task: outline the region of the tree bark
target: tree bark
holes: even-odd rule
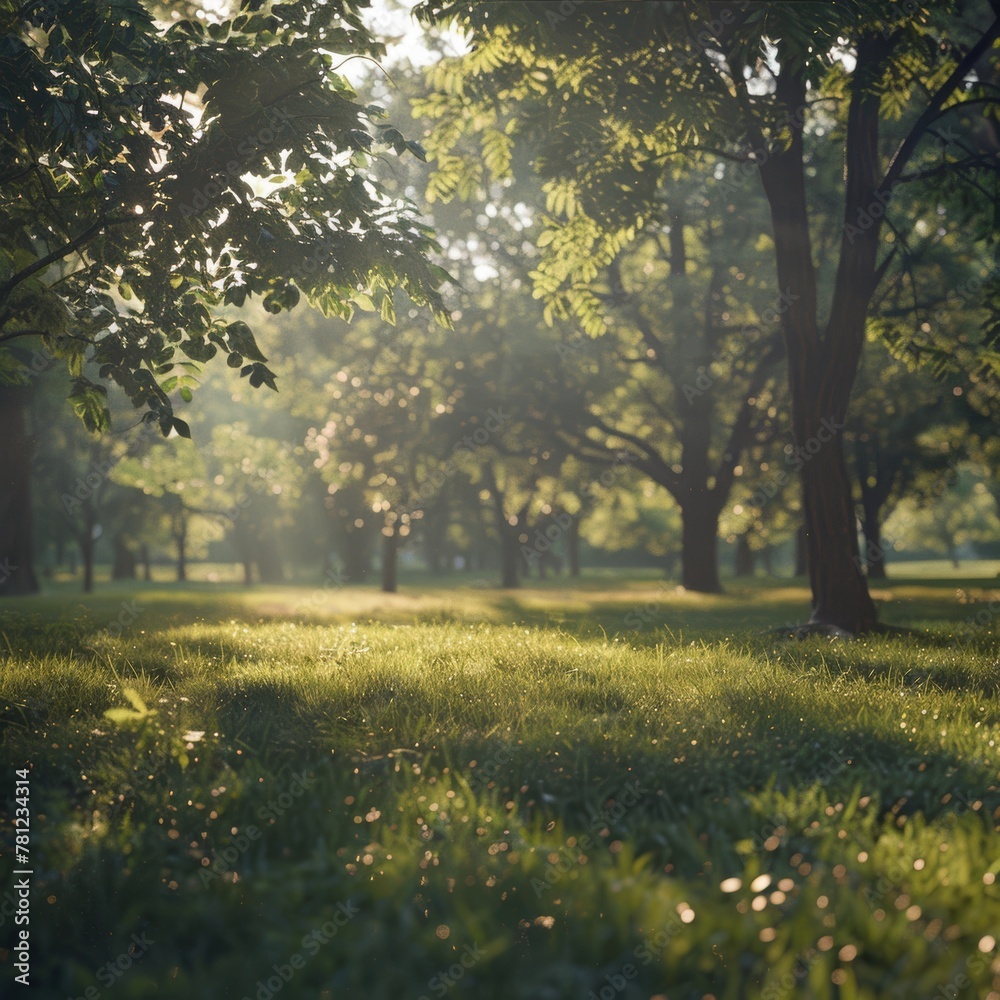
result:
[[[704,500],[700,503],[695,503],[682,507],[682,549],[681,558],[682,566],[681,585],[688,590],[705,593],[720,593],[722,589],[719,575],[717,550],[718,512]]]
[[[350,583],[360,583],[367,579],[371,570],[371,555],[365,535],[359,530],[352,530],[345,533],[343,557],[345,576]]]
[[[176,548],[176,578],[178,582],[187,582],[187,565],[186,544],[188,527],[186,516],[182,513],[176,523],[174,537]]]
[[[0,386],[0,427],[4,428],[0,440],[0,597],[36,593],[39,588],[33,564],[31,486],[30,464],[33,445],[26,418],[27,392],[16,387]]]
[[[753,577],[755,568],[755,554],[749,543],[748,533],[744,533],[737,536],[735,558],[735,576],[740,577]]]
[[[863,507],[862,529],[865,542],[865,550],[864,554],[868,579],[886,579],[885,556],[881,538],[880,510],[872,505],[865,503]]]
[[[382,534],[381,588],[384,593],[396,593],[398,588],[398,547],[399,539],[397,533],[394,529],[388,528]]]
[[[113,542],[112,580],[116,581],[123,580],[134,580],[136,576],[137,565],[135,555],[127,541],[122,535],[115,535]]]
[[[258,529],[254,560],[261,583],[274,584],[283,583],[285,578],[279,550],[274,537],[273,530],[270,526],[266,525]]]
[[[805,528],[804,524],[801,524],[796,531],[794,540],[795,544],[794,555],[795,560],[794,565],[794,576],[801,577],[808,575],[808,557]]]
[[[847,159],[844,228],[828,326],[822,336],[817,323],[817,290],[807,207],[801,126],[792,128],[788,146],[773,148],[759,170],[771,210],[779,288],[782,301],[782,327],[787,352],[795,443],[794,464],[801,477],[812,604],[810,622],[838,627],[854,634],[873,630],[878,620],[860,565],[852,490],[844,458],[842,434],[850,395],[862,349],[868,307],[877,282],[876,262],[879,226],[874,221],[861,231],[854,225],[861,212],[874,202],[879,170],[878,129],[879,98],[870,78],[872,60],[877,61],[877,42],[860,43],[847,124]],[[794,122],[796,109],[805,106],[806,88],[803,72],[783,68],[777,79],[777,98]]]
[[[140,549],[140,558],[143,568],[143,580],[146,582],[151,582],[151,565],[150,554],[148,544],[143,543]]]
[[[567,532],[567,553],[569,573],[572,578],[577,578],[580,574],[580,517],[573,517]]]
[[[521,556],[518,535],[520,530],[518,526],[511,526],[505,523],[501,528],[500,548],[501,562],[501,587],[505,589],[513,589],[520,587],[520,580],[519,565]]]
[[[90,503],[86,500],[85,505],[84,530],[79,536],[81,556],[83,568],[83,593],[91,593],[93,588],[94,552],[95,543],[94,536],[94,514]]]

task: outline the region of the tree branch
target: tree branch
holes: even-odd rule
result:
[[[0,303],[5,302],[14,288],[21,283],[51,265],[76,252],[95,238],[106,227],[125,224],[134,220],[129,217],[119,219],[101,218],[65,245],[37,260],[0,285]],[[142,218],[136,215],[136,219]]]
[[[904,168],[916,149],[924,134],[941,111],[942,105],[968,75],[978,61],[1000,36],[1000,12],[997,18],[959,62],[947,79],[938,90],[898,147],[876,192],[885,195],[900,178]]]

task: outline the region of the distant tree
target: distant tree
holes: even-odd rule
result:
[[[904,497],[895,507],[885,523],[885,534],[896,551],[932,551],[947,555],[957,569],[960,564],[960,549],[965,545],[997,540],[1000,535],[1000,521],[988,485],[971,463],[961,463],[957,476],[950,488],[916,496]]]

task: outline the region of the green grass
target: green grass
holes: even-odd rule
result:
[[[373,589],[148,587],[81,598],[64,590],[0,607],[0,716],[6,760],[32,769],[32,985],[39,997],[138,998],[493,998],[912,998],[944,996],[1000,998],[1000,888],[999,677],[995,622],[967,623],[995,594],[990,580],[893,579],[878,591],[884,618],[925,632],[899,641],[778,643],[763,630],[803,618],[805,591],[756,579],[716,598],[679,593],[648,576],[605,573],[567,589],[565,579],[513,593],[433,588],[387,596]],[[14,869],[9,823],[0,846]]]

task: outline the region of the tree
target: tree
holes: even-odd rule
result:
[[[349,317],[359,302],[393,316],[392,288],[398,287],[446,321],[436,289],[445,273],[427,260],[432,238],[405,201],[387,198],[369,171],[371,160],[391,151],[423,156],[422,149],[381,118],[381,108],[362,105],[342,75],[337,57],[375,59],[384,51],[365,28],[354,4],[307,0],[279,5],[242,0],[232,17],[158,21],[139,0],[33,0],[0,5],[0,359],[3,381],[24,381],[25,365],[9,348],[31,337],[66,362],[71,379],[71,402],[90,430],[108,426],[105,380],[113,382],[164,432],[188,433],[187,424],[174,414],[174,397],[190,398],[189,373],[220,352],[255,386],[276,384],[247,322],[219,317],[218,307],[259,297],[270,312],[293,307],[303,292],[326,313]],[[28,443],[19,390],[0,387],[6,441],[0,495],[0,564],[11,565],[0,594],[34,589],[26,539]],[[97,380],[83,371],[84,359],[96,366]]]
[[[897,504],[886,521],[885,532],[895,550],[917,552],[928,550],[948,555],[955,568],[959,568],[960,548],[974,543],[996,539],[1000,530],[1000,521],[988,487],[977,470],[969,463],[961,463],[955,483],[948,489],[904,498]]]
[[[552,317],[574,315],[591,334],[603,333],[606,319],[592,285],[601,266],[634,241],[687,162],[731,160],[760,181],[769,211],[777,285],[788,302],[781,325],[789,372],[792,418],[805,513],[813,624],[861,632],[877,627],[876,613],[859,564],[854,505],[841,439],[874,293],[898,260],[885,220],[905,184],[969,181],[997,166],[996,152],[982,139],[984,115],[997,107],[988,62],[1000,33],[1000,16],[986,4],[917,6],[876,4],[768,3],[729,6],[708,2],[576,5],[573,10],[540,16],[530,3],[463,3],[423,3],[425,17],[455,20],[474,35],[471,52],[433,68],[437,91],[423,109],[441,123],[433,144],[444,194],[511,172],[513,147],[531,146],[533,167],[546,181],[551,224],[535,283]],[[845,165],[832,294],[822,301],[813,254],[816,217],[810,174],[812,151],[833,146]],[[973,194],[953,221],[993,219],[993,204]],[[830,102],[837,109],[835,128],[816,128],[817,106]],[[478,138],[479,161],[463,161],[454,150],[471,136]],[[943,126],[958,138],[942,141]]]
[[[573,340],[574,349],[560,351],[562,372],[576,391],[566,395],[577,404],[555,409],[553,417],[576,456],[594,459],[624,450],[633,466],[669,492],[681,511],[681,584],[700,593],[720,591],[717,549],[718,522],[747,450],[771,436],[781,353],[776,324],[784,306],[779,296],[765,288],[753,273],[759,250],[748,236],[753,221],[722,209],[714,220],[709,207],[720,198],[711,177],[708,183],[691,185],[671,208],[649,219],[641,236],[616,256],[607,269],[607,291],[595,284],[595,292],[609,300],[608,327],[602,338]]]
[[[194,443],[174,435],[139,456],[122,459],[111,472],[112,481],[122,486],[140,491],[158,502],[162,527],[175,549],[176,579],[181,582],[187,581],[187,567],[192,545],[199,545],[210,538],[219,538],[223,534],[220,522],[221,507],[203,458]]]

